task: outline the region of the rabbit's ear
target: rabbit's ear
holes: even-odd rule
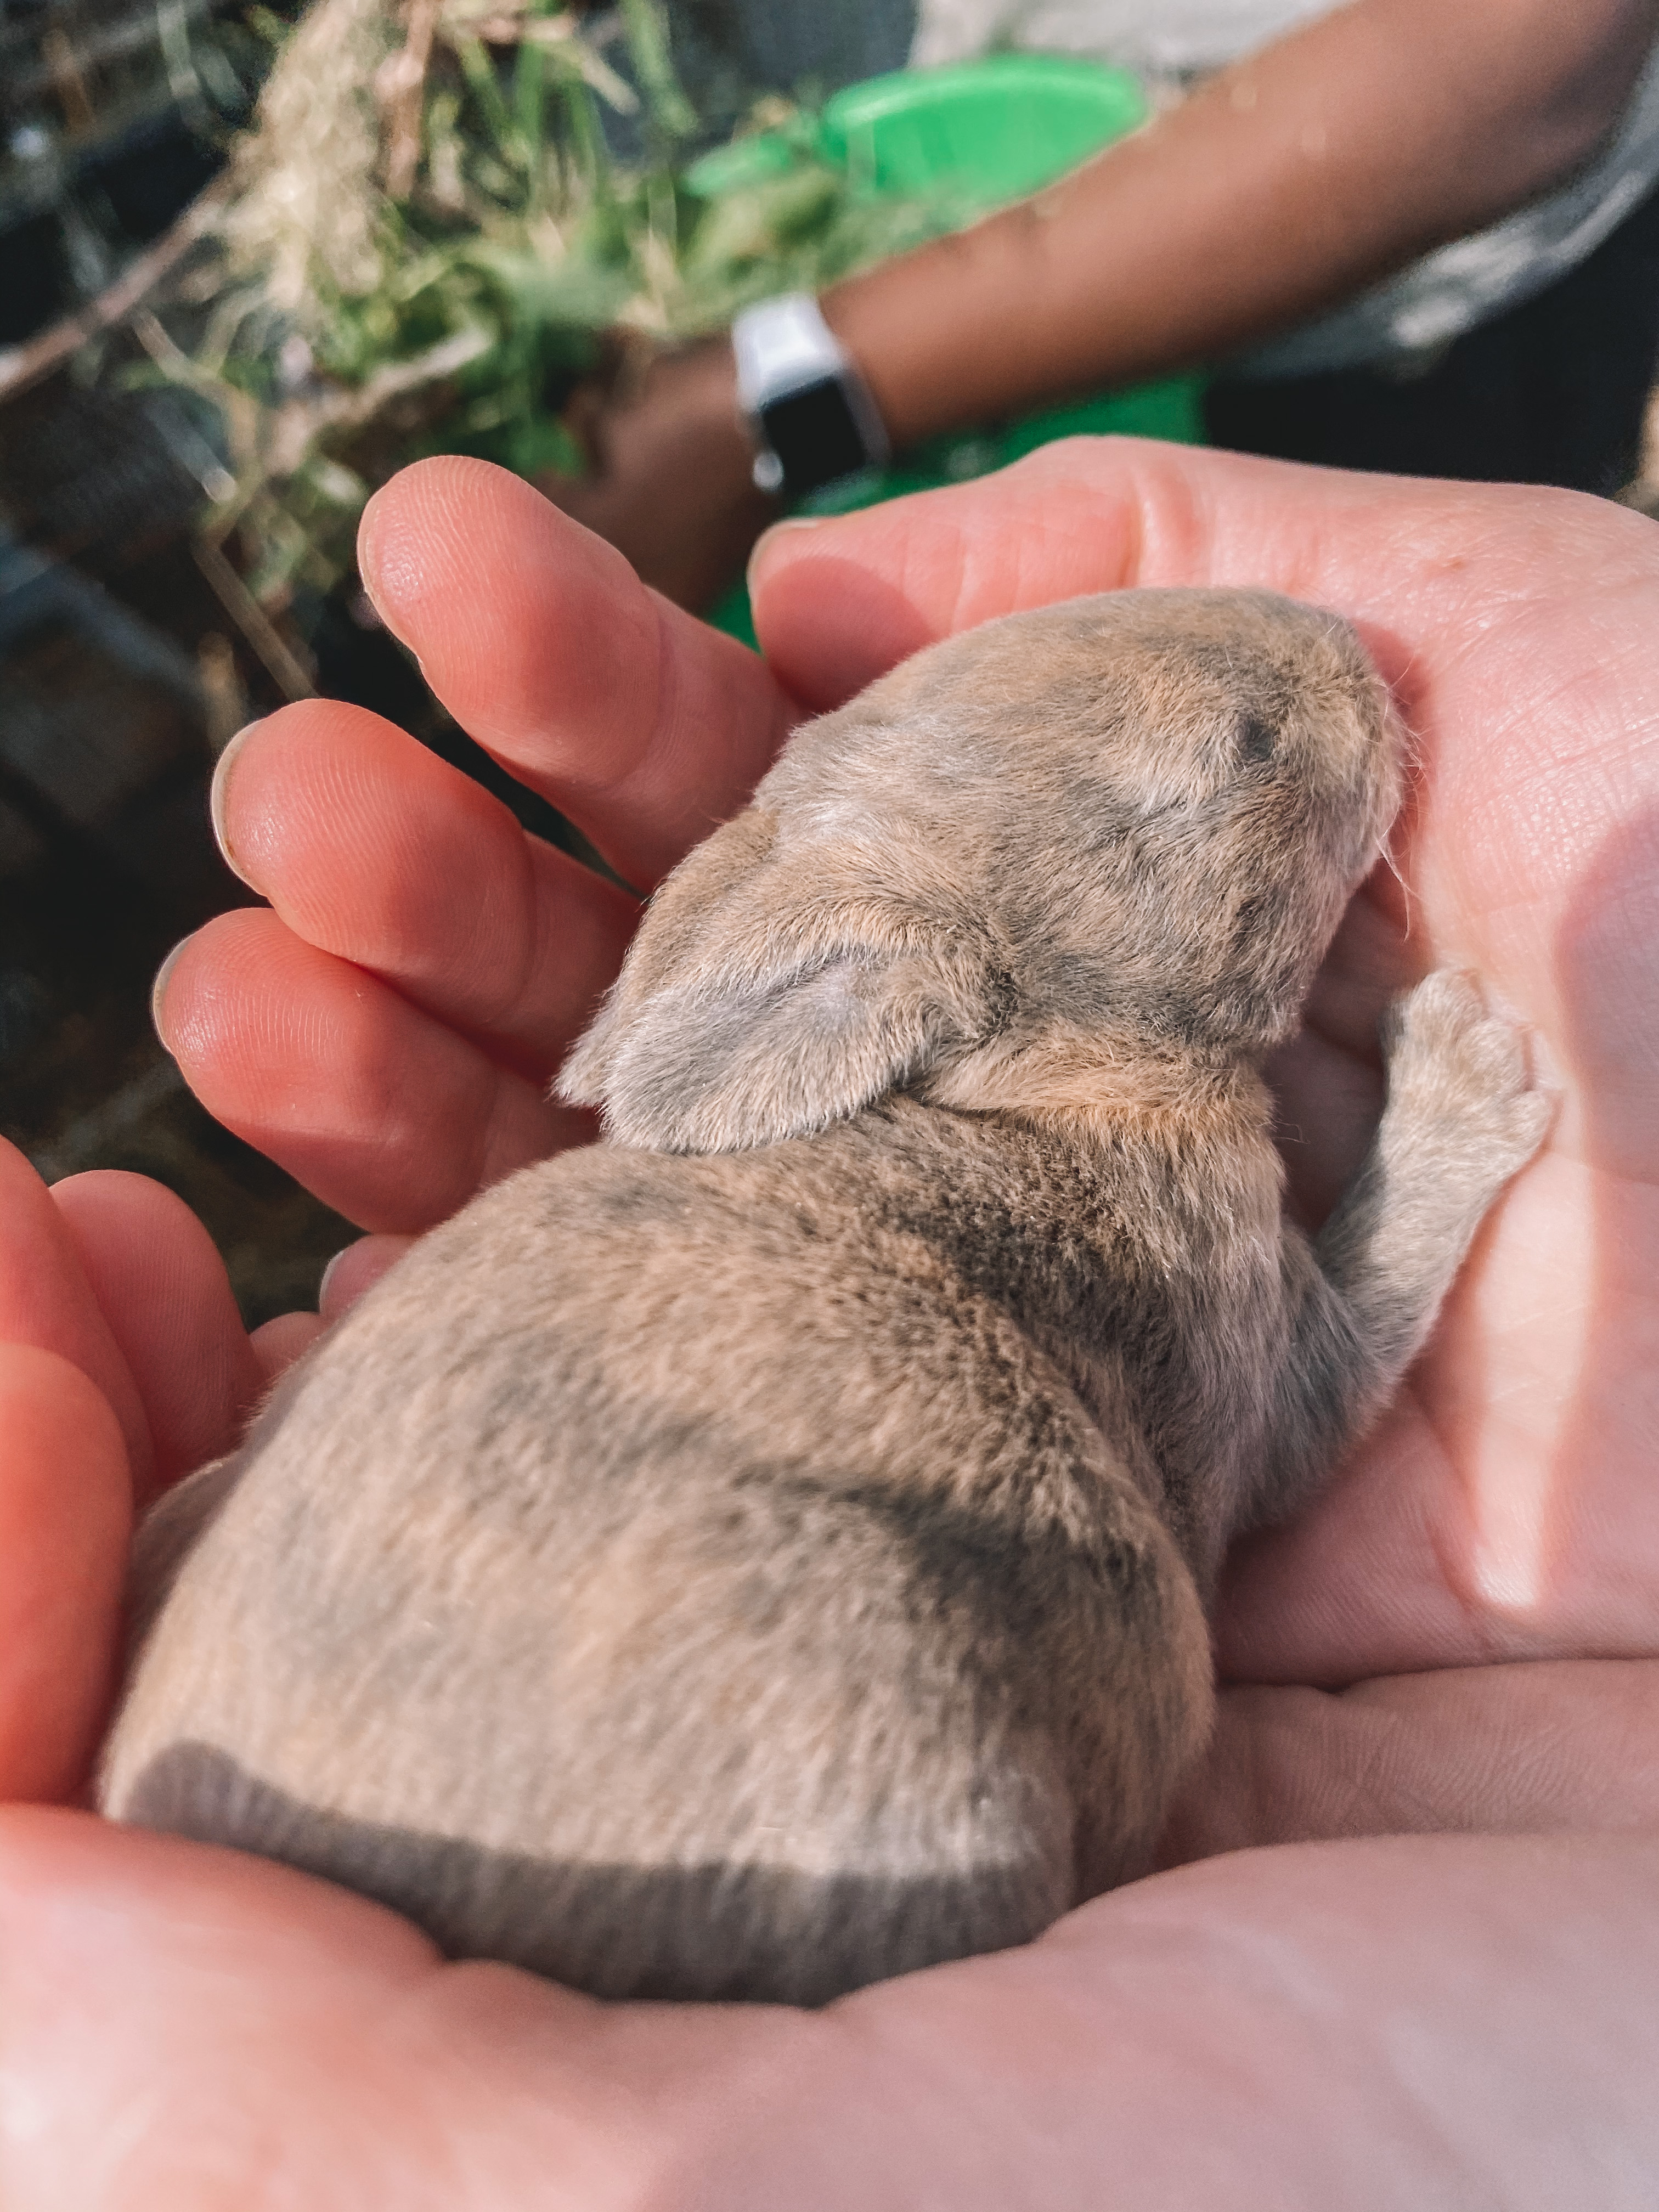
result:
[[[788,867],[772,860],[773,819],[757,809],[720,830],[670,878],[655,897],[616,987],[562,1070],[558,1091],[568,1102],[600,1106],[611,1140],[635,1146],[697,1153],[736,1151],[817,1131],[915,1079],[947,1053],[975,1042],[998,1024],[1004,999],[981,952],[957,936],[866,896],[837,898],[805,857]]]

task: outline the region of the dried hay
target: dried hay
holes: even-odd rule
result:
[[[203,529],[214,549],[237,534],[252,599],[268,617],[349,575],[356,520],[371,489],[410,459],[436,449],[477,452],[525,473],[581,471],[585,455],[564,418],[579,386],[617,375],[635,344],[670,343],[723,325],[745,301],[791,288],[811,289],[954,225],[963,209],[879,197],[819,155],[813,118],[775,100],[760,102],[738,135],[768,132],[767,160],[725,164],[730,181],[711,185],[686,167],[698,125],[673,75],[657,0],[623,0],[609,40],[586,19],[489,0],[319,0],[288,38],[197,246],[159,298],[131,318],[153,374],[195,393],[211,412],[224,458]],[[614,154],[605,114],[628,118],[631,157]]]

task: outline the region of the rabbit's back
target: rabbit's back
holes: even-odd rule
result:
[[[384,1899],[458,1953],[505,1957],[601,1993],[819,2000],[872,1978],[1029,1937],[1076,1900],[1144,1865],[1172,1772],[1202,1738],[1210,1698],[1204,1626],[1191,1578],[1133,1467],[1133,1439],[1109,1442],[1031,1326],[1045,1294],[1018,1190],[980,1169],[973,1280],[927,1224],[960,1158],[945,1117],[899,1102],[811,1141],[712,1160],[599,1148],[529,1170],[423,1243],[316,1353],[302,1383],[250,1439],[240,1479],[187,1561],[138,1667],[106,1767],[106,1802],[122,1816],[266,1852]]]
[[[1211,1707],[1200,1602],[1231,1531],[1299,1494],[1371,1415],[1394,1367],[1370,1357],[1354,1310],[1385,1313],[1406,1358],[1444,1274],[1367,1290],[1370,1231],[1403,1188],[1391,1153],[1362,1183],[1334,1284],[1282,1211],[1261,1059],[1282,1040],[1396,805],[1401,730],[1358,637],[1336,617],[1255,593],[1115,592],[1006,619],[917,655],[842,708],[796,732],[747,810],[713,833],[657,890],[617,984],[559,1076],[562,1096],[599,1107],[613,1144],[516,1177],[414,1250],[282,1389],[235,1466],[199,1477],[146,1525],[138,1572],[155,1613],[105,1771],[111,1810],[307,1865],[401,1907],[453,1951],[513,1959],[602,1992],[817,1999],[872,1978],[1030,1936],[1073,1901],[1140,1869]]]

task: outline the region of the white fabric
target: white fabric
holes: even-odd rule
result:
[[[994,47],[1013,46],[1036,51],[1098,55],[1153,79],[1217,69],[1299,25],[1331,11],[1334,0],[919,0],[911,65],[932,66],[972,58]]]
[[[1643,199],[1659,174],[1659,47],[1650,56],[1619,131],[1608,149],[1571,184],[1486,229],[1448,245],[1340,308],[1242,357],[1233,368],[1249,377],[1281,377],[1392,361],[1404,365],[1538,294],[1581,263]]]
[[[739,313],[731,326],[738,404],[744,413],[753,416],[765,404],[842,373],[849,363],[847,353],[827,325],[815,297],[798,292],[769,299]]]
[[[1405,366],[1547,288],[1586,258],[1637,204],[1659,176],[1659,46],[1655,46],[1615,137],[1602,154],[1566,186],[1482,231],[1446,246],[1346,304],[1228,364],[1235,373],[1260,377],[1290,376],[1369,364]],[[1092,54],[1165,84],[1220,67],[1333,9],[1332,0],[920,0],[912,64],[935,65],[1002,46]]]

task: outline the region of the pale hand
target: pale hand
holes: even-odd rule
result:
[[[641,590],[618,556],[482,464],[425,463],[373,502],[362,554],[375,599],[456,716],[644,889],[744,796],[800,709],[830,704],[926,640],[1014,607],[1127,583],[1263,584],[1339,607],[1358,620],[1418,732],[1417,794],[1387,871],[1356,902],[1279,1080],[1297,1204],[1316,1216],[1352,1168],[1378,1106],[1375,1019],[1390,994],[1434,964],[1466,964],[1528,1024],[1561,1105],[1546,1150],[1503,1200],[1400,1404],[1300,1523],[1241,1547],[1218,1622],[1222,1725],[1167,1838],[1172,1870],[1091,1904],[1033,1947],[865,1991],[821,2014],[603,2007],[497,1967],[448,1965],[384,1911],[272,1865],[106,1826],[73,1809],[105,1708],[131,1504],[224,1445],[261,1379],[322,1324],[295,1316],[247,1341],[205,1234],[167,1194],[128,1176],[82,1176],[47,1194],[15,1154],[0,1167],[0,1777],[19,1804],[0,1816],[0,2199],[10,2212],[329,2207],[990,2208],[1634,2206],[1651,2200],[1659,2154],[1659,531],[1642,519],[1573,496],[1351,479],[1152,446],[1071,445],[980,483],[771,538],[757,556],[755,599],[770,669]],[[330,1282],[335,1306],[477,1185],[586,1132],[545,1100],[546,1080],[618,960],[633,902],[531,841],[477,788],[362,710],[314,702],[270,717],[228,760],[216,797],[227,851],[271,907],[222,916],[185,945],[165,981],[161,1031],[209,1107],[373,1231]]]

